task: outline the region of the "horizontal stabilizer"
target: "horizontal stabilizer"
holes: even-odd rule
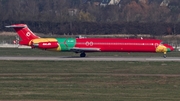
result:
[[[16,24],[18,25],[14,25],[4,26],[7,28],[23,28],[28,26],[24,24]]]

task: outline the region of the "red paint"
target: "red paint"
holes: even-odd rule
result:
[[[175,49],[171,46],[167,44],[163,44],[164,46],[168,48],[172,51]]]
[[[15,25],[5,26],[8,27],[13,27],[17,33],[21,38],[21,42],[20,40],[19,44],[24,45],[28,45],[31,40],[33,39],[40,38],[34,34],[27,26],[26,24],[13,24]]]
[[[75,43],[74,38],[72,41],[72,43],[70,42],[67,43],[65,39],[65,42],[63,37],[62,44],[61,41],[58,45],[58,42],[53,42],[47,41],[49,42],[43,42],[41,41],[37,43],[34,43],[30,40],[39,38],[41,37],[36,36],[27,26],[26,24],[14,24],[16,25],[5,26],[14,28],[22,40],[20,42],[21,45],[29,45],[33,47],[31,48],[37,47],[43,49],[48,49],[57,48],[58,51],[61,51],[61,49],[65,49],[62,51],[72,51],[77,53],[81,53],[80,55],[81,57],[85,57],[86,56],[85,52],[162,52],[165,54],[168,52],[173,51],[174,49],[173,47],[167,44],[163,44],[161,40],[151,39],[131,39],[113,38],[77,38]],[[72,47],[67,47],[70,46]],[[165,55],[163,56],[166,57]],[[74,45],[75,44],[75,47]]]
[[[113,38],[85,38],[81,39],[76,39],[76,46],[74,47],[85,48],[100,48],[101,52],[156,52],[156,47],[160,44],[161,44],[162,41],[161,40],[151,39],[129,39]]]
[[[57,42],[42,42],[38,43],[38,46],[36,47],[43,49],[48,49],[57,48],[59,46]]]

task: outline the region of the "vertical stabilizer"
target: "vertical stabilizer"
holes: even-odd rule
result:
[[[21,40],[19,43],[19,44],[24,45],[28,45],[31,40],[34,39],[40,38],[40,37],[35,35],[28,27],[26,24],[13,24],[15,25],[5,26],[8,28],[14,28],[18,35],[20,36]]]

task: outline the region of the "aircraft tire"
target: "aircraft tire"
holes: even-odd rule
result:
[[[80,56],[81,57],[86,57],[86,54],[85,53],[81,53]]]
[[[168,56],[164,55],[162,56],[165,58]]]

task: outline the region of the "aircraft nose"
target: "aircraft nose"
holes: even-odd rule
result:
[[[171,46],[167,44],[165,44],[163,45],[167,48],[167,52],[170,52],[174,50],[175,49]]]
[[[170,48],[172,52],[174,50],[175,49],[171,46]]]

